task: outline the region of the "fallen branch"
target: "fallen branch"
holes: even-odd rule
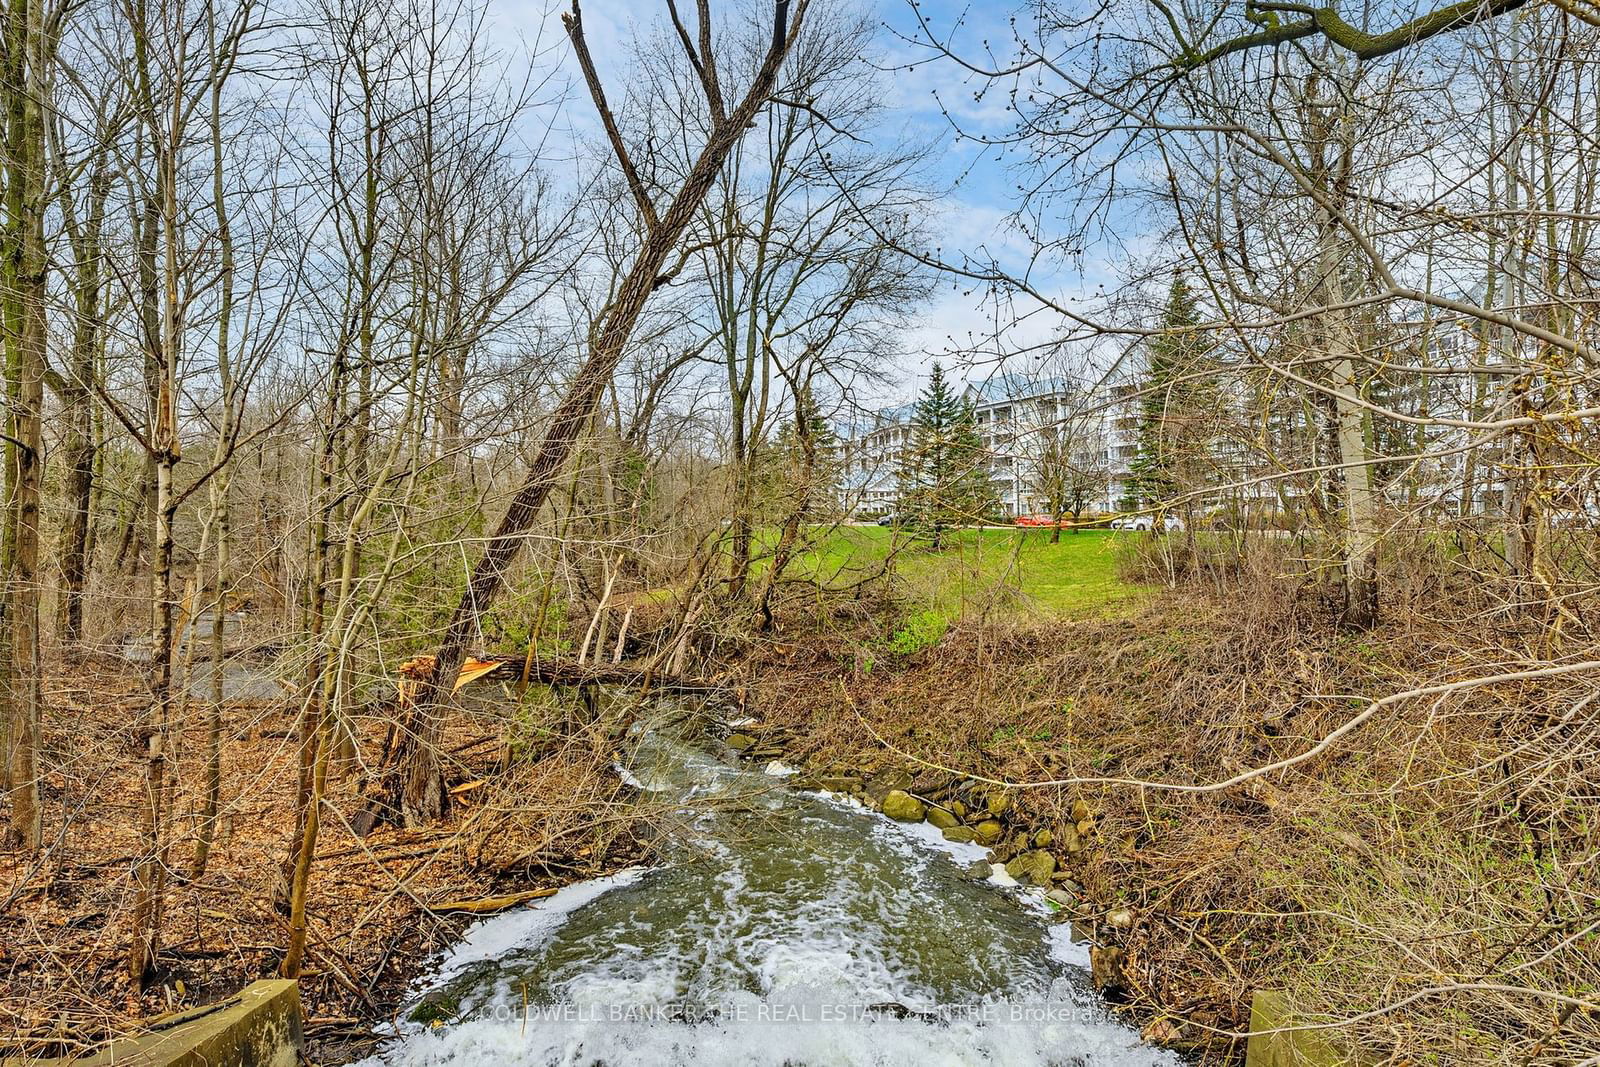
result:
[[[862,725],[880,745],[907,760],[941,771],[965,776],[968,780],[1011,789],[1096,785],[1129,786],[1145,789],[1197,794],[1220,792],[1269,774],[1280,772],[1312,759],[1331,749],[1344,736],[1355,730],[1387,707],[1423,696],[1441,696],[1501,683],[1557,677],[1579,672],[1600,670],[1600,660],[1588,660],[1442,683],[1395,693],[1370,701],[1362,711],[1348,719],[1308,749],[1288,757],[1240,772],[1222,780],[1199,783],[1170,782],[1115,776],[1080,776],[1034,781],[1007,781],[961,771],[918,756],[897,746],[882,736],[864,716],[859,706],[841,681],[840,693]]]
[[[504,896],[448,902],[429,906],[430,910],[437,913],[456,912],[475,914],[491,914],[524,904],[534,900],[550,896],[558,891],[554,888],[543,888]]]
[[[535,661],[530,664],[521,656],[470,657],[462,664],[456,688],[475,681],[521,681],[526,670],[528,680],[548,685],[575,686],[589,684],[647,688],[658,691],[703,694],[724,692],[730,689],[727,684],[710,680],[655,674],[647,670],[613,664],[581,664],[569,661]],[[407,682],[414,682],[426,677],[433,665],[433,656],[419,656],[405,662],[396,672]]]

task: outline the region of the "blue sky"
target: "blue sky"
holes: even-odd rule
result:
[[[1016,205],[1017,161],[956,132],[941,106],[968,132],[997,134],[1009,126],[1002,93],[976,99],[973,84],[950,61],[929,59],[929,53],[899,38],[915,36],[917,24],[908,0],[854,0],[866,6],[880,26],[876,59],[886,100],[880,135],[886,144],[910,139],[936,146],[928,161],[928,180],[947,191],[941,215],[933,223],[941,255],[950,260],[981,249],[1008,264],[1024,265],[1029,247],[1005,221]],[[965,285],[944,282],[905,340],[911,353],[883,391],[882,401],[899,401],[915,393],[935,358],[951,367],[976,348],[976,378],[993,370],[1000,355],[1040,345],[1055,335],[1058,321],[1051,312],[1032,315],[994,340],[997,322],[1010,322],[1012,312],[997,309]],[[553,143],[568,143],[597,131],[592,107],[578,83],[558,14],[567,5],[488,0],[491,40],[511,69],[526,68],[531,54],[537,67],[556,72],[551,88],[565,86],[569,94],[567,107],[546,112],[555,125]],[[633,37],[665,12],[665,5],[652,0],[583,0],[585,30],[604,80],[620,92]],[[965,17],[954,38],[964,50],[977,50],[984,39],[1004,40],[1009,34],[1010,5],[986,6],[948,0],[921,0],[920,10],[936,33],[950,32]],[[1111,287],[1114,273],[1107,250],[1090,248],[1080,269],[1059,263],[1034,267],[1033,282],[1063,300],[1090,297],[1100,285]],[[1007,357],[1006,369],[1015,372],[1038,364],[1037,356]]]

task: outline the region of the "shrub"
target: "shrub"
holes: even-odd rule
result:
[[[924,610],[906,619],[902,626],[891,635],[888,645],[889,652],[901,657],[907,657],[936,645],[948,630],[949,622],[941,613],[933,610]]]

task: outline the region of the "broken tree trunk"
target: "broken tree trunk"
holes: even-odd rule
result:
[[[809,0],[792,0],[776,0],[773,37],[747,92],[730,113],[722,98],[709,26],[704,25],[698,54],[685,33],[682,42],[701,77],[711,115],[710,131],[698,157],[666,211],[659,216],[618,132],[585,40],[578,1],[562,18],[617,159],[628,181],[645,227],[645,238],[612,303],[591,328],[588,356],[551,419],[525,479],[474,568],[440,644],[432,670],[418,683],[414,699],[398,727],[398,738],[386,770],[385,797],[408,825],[441,818],[448,800],[437,747],[442,709],[452,696],[449,686],[440,682],[457,677],[468,644],[476,638],[482,613],[490,607],[584,427],[590,424],[603,391],[623,357],[630,335],[651,293],[663,280],[663,267],[714,183],[725,160],[773,93],[780,66],[799,32]],[[702,4],[701,19],[709,18],[709,4]]]
[[[520,655],[465,657],[457,670],[457,679],[452,688],[452,693],[470,683],[482,680],[518,683],[525,677],[531,682],[556,686],[601,685],[648,688],[654,691],[706,695],[729,691],[730,686],[714,679],[686,678],[618,664],[578,663],[571,661],[540,661],[530,664]],[[419,656],[402,664],[397,673],[401,676],[400,697],[402,703],[411,703],[420,691],[420,685],[437,671],[435,656]]]

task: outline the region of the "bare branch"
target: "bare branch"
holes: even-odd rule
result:
[[[563,14],[562,21],[571,41],[593,101],[619,166],[622,170],[647,229],[653,231],[660,225],[656,210],[625,144],[607,99],[584,35],[579,0],[572,0],[571,12]]]

